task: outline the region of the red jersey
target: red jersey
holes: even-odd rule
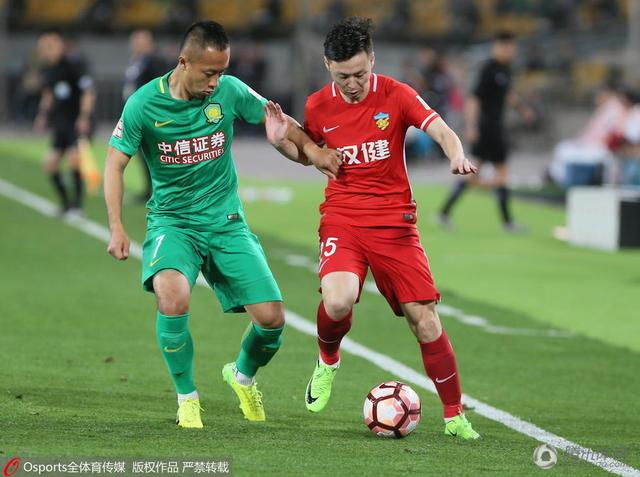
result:
[[[316,142],[341,151],[343,155],[343,162],[337,180],[329,179],[325,192],[325,200],[320,207],[323,223],[347,223],[360,226],[416,226],[416,205],[413,199],[406,166],[404,145],[407,129],[412,126],[425,130],[439,115],[408,85],[382,75],[371,74],[369,93],[363,101],[353,104],[347,103],[341,95],[336,84],[332,82],[309,97],[305,106],[304,130]]]

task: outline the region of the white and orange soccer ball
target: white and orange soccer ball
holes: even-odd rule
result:
[[[364,402],[364,421],[371,431],[382,437],[394,437],[398,438],[406,436],[415,429],[421,418],[421,404],[420,399],[416,392],[406,384],[395,381],[389,381],[378,385],[371,389]]]

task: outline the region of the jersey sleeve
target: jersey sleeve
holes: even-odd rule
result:
[[[124,107],[123,112],[110,138],[109,145],[130,156],[136,153],[140,145],[142,136],[141,106],[135,95],[130,97]]]
[[[69,59],[72,70],[74,75],[77,88],[82,92],[93,89],[94,87],[94,81],[91,75],[88,67],[86,62],[83,57],[75,57]]]
[[[259,124],[263,122],[265,117],[264,106],[268,101],[249,86],[237,78],[229,75],[228,80],[233,82],[236,92],[235,112],[237,117],[245,122],[252,124]]]
[[[413,126],[426,132],[427,127],[436,119],[440,117],[438,113],[429,106],[412,87],[403,83],[398,83],[398,103],[401,109],[404,121],[407,126]]]
[[[324,140],[320,128],[316,125],[318,124],[315,117],[312,106],[310,104],[310,100],[307,100],[305,104],[304,117],[304,129],[307,134],[315,143],[320,145],[324,143]]]
[[[488,63],[482,69],[480,73],[476,79],[474,87],[471,91],[472,95],[480,99],[486,97],[488,91],[490,87],[491,77],[491,73],[490,68]]]

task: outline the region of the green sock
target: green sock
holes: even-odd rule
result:
[[[284,327],[269,329],[263,328],[251,323],[247,329],[242,339],[240,352],[236,360],[236,366],[239,372],[247,376],[252,377],[257,373],[258,368],[266,365],[273,357],[280,347],[282,342],[282,332]]]
[[[156,328],[157,341],[177,391],[177,393],[184,394],[192,393],[196,389],[193,380],[192,365],[194,352],[192,339],[188,329],[188,322],[189,314],[173,316],[166,316],[157,311]]]

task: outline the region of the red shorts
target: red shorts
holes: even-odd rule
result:
[[[397,316],[404,316],[399,303],[440,300],[440,294],[436,288],[430,271],[427,257],[421,244],[418,229],[406,227],[358,227],[347,225],[321,224],[319,229],[320,243],[320,252],[318,272],[321,280],[326,275],[333,272],[344,271],[355,273],[360,279],[360,295],[369,267],[378,289],[385,298]]]

